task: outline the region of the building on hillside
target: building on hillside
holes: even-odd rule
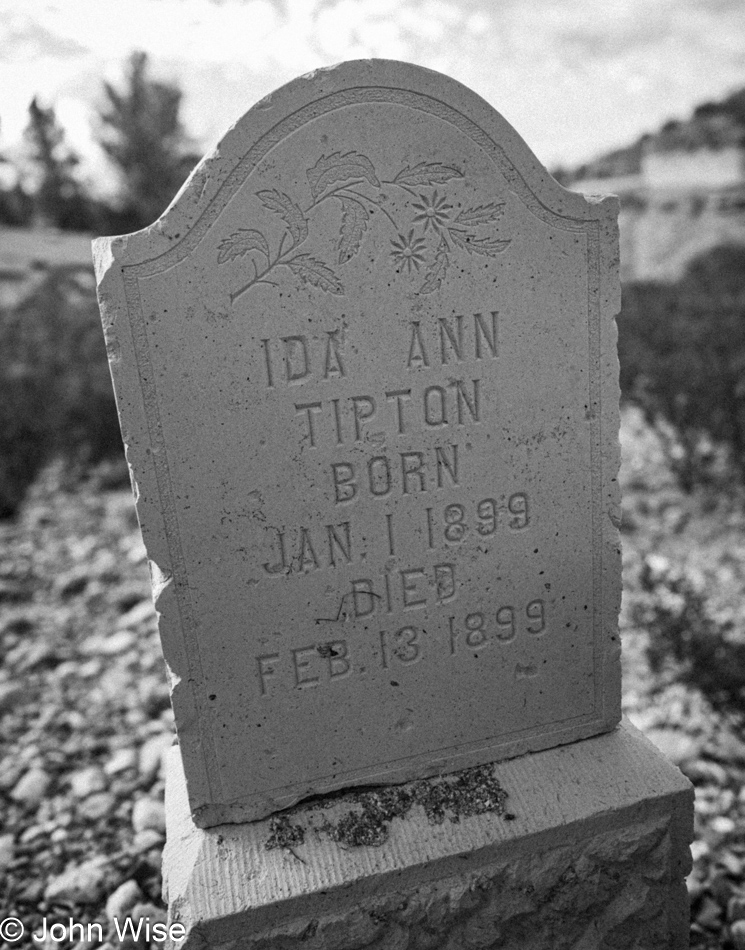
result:
[[[715,124],[708,122],[704,136],[700,127],[670,122],[659,135],[641,140],[634,148],[608,156],[584,168],[568,187],[586,194],[617,194],[621,201],[620,226],[622,280],[678,280],[692,259],[719,245],[732,243],[745,244],[745,147],[741,130],[729,123]]]

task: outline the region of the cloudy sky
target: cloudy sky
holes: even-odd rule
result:
[[[185,91],[184,119],[199,148],[205,149],[256,100],[301,73],[347,59],[378,57],[407,60],[447,73],[479,92],[515,126],[545,165],[575,164],[630,141],[671,117],[685,117],[696,104],[745,85],[745,8],[740,0],[479,0],[0,0],[0,149],[8,150],[19,138],[33,94],[55,106],[73,144],[91,156],[91,122],[103,79],[120,82],[123,62],[134,48],[150,53],[153,74],[177,81]],[[90,174],[101,173],[94,156]]]

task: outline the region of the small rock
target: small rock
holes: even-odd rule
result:
[[[104,766],[104,771],[108,777],[115,776],[137,765],[137,752],[133,747],[117,749]]]
[[[745,950],[745,920],[740,919],[734,922],[730,928],[730,934],[732,942],[736,950]]]
[[[109,897],[106,902],[106,915],[108,920],[113,921],[116,917],[121,921],[135,905],[143,899],[143,895],[137,883],[133,880],[128,880],[119,886]]]
[[[696,916],[696,920],[698,924],[707,929],[718,929],[721,923],[722,909],[712,897],[704,896],[701,906]]]
[[[109,792],[98,792],[88,797],[78,804],[78,813],[92,821],[96,821],[112,813],[116,807],[116,797]]]
[[[4,683],[0,685],[0,712],[5,712],[11,710],[15,705],[17,701],[24,693],[23,687],[17,683]]]
[[[151,599],[146,599],[137,604],[121,617],[118,624],[122,628],[136,627],[145,622],[150,623],[154,623],[156,619],[155,609]]]
[[[132,825],[135,832],[141,832],[150,829],[163,833],[165,832],[165,809],[163,803],[149,798],[140,798],[134,803],[132,815]]]
[[[4,834],[0,836],[0,872],[4,871],[12,862],[15,854],[14,837],[12,834]]]
[[[44,898],[49,903],[67,902],[75,904],[91,904],[100,900],[107,888],[109,873],[108,863],[105,858],[98,857],[90,860],[76,867],[71,868],[50,880],[44,892]]]
[[[35,880],[25,885],[20,892],[18,896],[24,903],[35,905],[39,902],[44,894],[44,886],[41,881]]]
[[[102,769],[96,766],[92,766],[87,768],[76,771],[70,777],[70,782],[72,794],[78,799],[82,799],[94,793],[104,791],[107,786],[106,778]]]
[[[50,644],[42,641],[31,645],[27,649],[24,645],[23,655],[18,664],[21,669],[30,670],[43,664],[54,665],[56,666],[59,661],[55,648]]]
[[[132,917],[135,922],[142,919],[147,920],[151,928],[154,923],[167,923],[167,912],[164,910],[149,902],[143,902],[135,905],[132,909]]]
[[[138,854],[142,854],[154,848],[160,848],[163,842],[163,835],[152,829],[147,829],[135,834],[132,845],[132,850]]]
[[[700,743],[681,730],[675,729],[653,728],[647,730],[645,735],[668,759],[678,766],[696,759],[700,754]]]
[[[160,733],[153,736],[144,743],[140,750],[139,763],[139,770],[142,776],[148,780],[154,779],[160,770],[163,756],[172,743],[172,735],[165,733]]]
[[[745,742],[736,735],[728,731],[723,731],[719,736],[717,742],[717,758],[721,760],[724,764],[730,766],[734,763],[745,764]]]
[[[87,568],[77,568],[66,572],[58,577],[55,585],[60,596],[64,598],[71,597],[81,594],[85,589],[89,582],[89,578]]]
[[[123,629],[115,632],[107,637],[102,652],[106,655],[111,655],[123,653],[136,647],[137,643],[137,636],[133,630],[129,629]]]
[[[79,665],[78,674],[80,678],[85,679],[97,677],[100,675],[103,665],[101,659],[95,658]]]
[[[49,789],[51,782],[50,776],[41,768],[35,767],[25,773],[12,790],[11,797],[14,801],[27,806],[39,805]]]
[[[726,769],[721,765],[712,761],[700,760],[685,762],[682,767],[684,774],[695,784],[703,784],[707,782],[712,782],[720,786],[726,786],[728,779],[728,774]]]
[[[713,897],[721,907],[726,908],[734,892],[734,885],[724,873],[718,872],[713,875],[708,884],[709,891]]]
[[[85,652],[89,655],[98,654],[96,655],[113,656],[126,651],[133,647],[136,641],[136,636],[131,630],[120,630],[108,635],[101,635],[88,638],[85,645]]]
[[[25,845],[44,835],[45,831],[44,827],[37,825],[29,825],[23,832],[20,837],[20,843]]]
[[[18,781],[24,769],[24,763],[8,755],[0,762],[0,790],[7,791],[13,787]]]
[[[742,879],[745,862],[742,857],[737,856],[728,850],[724,849],[718,855],[718,860],[727,872],[735,879]]]
[[[728,816],[724,815],[718,815],[713,818],[710,823],[711,828],[716,834],[726,835],[730,834],[734,831],[736,826],[734,820]]]
[[[735,894],[730,899],[727,906],[727,920],[730,922],[741,921],[745,921],[745,895],[741,894]]]
[[[706,889],[705,882],[696,876],[692,874],[686,879],[686,884],[690,902],[692,904],[699,898],[702,896]]]

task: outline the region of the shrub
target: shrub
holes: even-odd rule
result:
[[[36,276],[35,287],[14,307],[0,310],[0,518],[14,514],[32,480],[45,464],[57,456],[82,466],[122,456],[122,447],[91,269],[76,264],[41,270]]]
[[[717,459],[725,459],[728,470],[742,480],[745,475],[745,246],[720,247],[693,261],[678,285],[636,284],[625,287],[622,313],[619,319],[619,349],[622,397],[638,405],[665,444],[671,468],[685,491],[712,477]]]
[[[716,705],[725,705],[742,710],[745,702],[745,643],[739,642],[733,621],[729,619],[717,619],[710,607],[705,593],[680,570],[660,556],[649,556],[643,559],[639,578],[641,593],[632,609],[632,618],[635,625],[649,633],[647,656],[651,672],[657,677],[666,670],[676,679],[697,688]]]

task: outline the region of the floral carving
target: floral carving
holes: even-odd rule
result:
[[[264,208],[282,220],[284,228],[278,247],[273,251],[266,236],[257,229],[241,228],[221,240],[218,246],[218,264],[222,265],[248,256],[252,272],[247,282],[230,294],[232,303],[259,283],[277,287],[277,269],[287,268],[302,282],[328,294],[344,295],[344,285],[334,266],[343,267],[359,252],[372,225],[371,211],[383,212],[376,222],[386,219],[396,234],[391,238],[389,259],[398,272],[412,277],[421,270],[423,279],[417,293],[429,294],[438,290],[446,276],[452,255],[457,253],[494,257],[504,252],[511,242],[490,232],[504,214],[505,202],[496,201],[455,211],[455,206],[441,187],[465,177],[459,167],[423,162],[400,169],[392,180],[381,180],[368,157],[355,150],[321,157],[306,173],[312,201],[303,207],[287,194],[275,188],[258,191],[256,196]],[[300,249],[309,236],[311,215],[315,208],[329,200],[336,200],[342,212],[336,259],[333,266]],[[388,189],[400,189],[413,199],[406,202],[407,223],[399,223],[385,204],[391,200]],[[436,245],[426,240],[430,233],[438,238]]]

